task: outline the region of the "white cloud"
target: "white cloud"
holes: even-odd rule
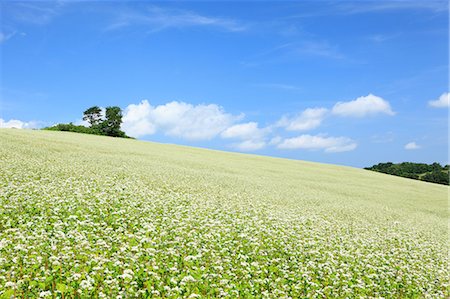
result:
[[[392,110],[389,102],[380,97],[376,96],[372,94],[365,96],[359,97],[355,100],[346,102],[339,102],[335,104],[332,110],[333,114],[346,117],[363,117],[371,115],[380,114],[394,115],[395,114]]]
[[[286,130],[293,131],[303,131],[310,130],[316,128],[320,126],[328,111],[326,108],[308,108],[296,116],[292,118],[287,118],[289,117],[284,116],[278,121],[277,126],[281,126],[286,128]]]
[[[269,142],[270,145],[276,145],[282,142],[282,137],[278,136],[276,136],[272,138]]]
[[[0,128],[9,128],[24,129],[28,129],[37,128],[39,125],[39,123],[34,121],[27,122],[19,121],[21,120],[12,119],[8,121],[6,121],[0,118]]]
[[[206,140],[214,137],[230,126],[235,122],[242,118],[242,115],[236,116],[226,113],[223,108],[215,104],[203,105],[205,104],[195,105],[175,101],[154,107],[150,105],[148,101],[145,100],[138,104],[131,104],[125,109],[122,128],[128,134],[135,137],[154,134],[158,130],[163,131],[166,135],[184,138],[190,140]]]
[[[128,135],[136,137],[155,134],[156,130],[156,126],[151,118],[152,108],[147,100],[145,100],[138,104],[130,104],[124,111],[122,128]]]
[[[250,122],[248,123],[238,124],[230,127],[221,133],[221,137],[224,138],[232,138],[249,139],[253,139],[260,138],[264,136],[267,130],[259,128],[258,127],[258,123],[254,122]]]
[[[350,151],[354,150],[357,146],[356,142],[349,138],[345,137],[327,137],[319,135],[302,135],[300,136],[286,139],[277,146],[278,148],[283,149],[298,149],[317,150],[322,149],[326,152],[341,152]]]
[[[249,139],[232,145],[234,148],[243,151],[253,151],[261,149],[265,147],[266,145],[265,141],[261,140],[257,140]]]
[[[450,93],[446,92],[448,93],[443,93],[439,98],[439,99],[431,101],[428,102],[429,106],[436,108],[445,108],[450,107]]]
[[[232,147],[242,151],[249,151],[261,149],[266,146],[265,137],[270,131],[270,128],[259,128],[257,122],[251,122],[247,123],[239,124],[229,127],[221,133],[221,138],[234,138],[243,140],[242,142],[233,144]]]
[[[152,112],[153,117],[159,127],[163,128],[168,135],[181,137],[188,139],[209,139],[214,137],[241,117],[225,113],[221,107],[214,104],[193,106],[193,105],[181,102],[170,102],[169,104],[157,106]]]
[[[422,148],[417,144],[415,143],[417,142],[410,142],[408,143],[403,147],[407,150],[414,150]]]

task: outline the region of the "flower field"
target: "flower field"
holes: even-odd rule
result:
[[[0,129],[0,298],[447,298],[449,294],[448,187],[346,167],[216,151],[130,140],[63,132]]]

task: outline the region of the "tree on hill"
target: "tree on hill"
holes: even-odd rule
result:
[[[66,131],[99,135],[104,135],[114,137],[132,138],[128,136],[121,130],[122,118],[123,117],[121,108],[116,106],[107,107],[105,112],[105,116],[103,119],[102,110],[97,106],[93,106],[84,111],[83,115],[83,119],[89,122],[91,126],[90,127],[80,126],[75,125],[71,123],[67,124],[58,124],[51,127],[44,128],[45,130],[62,131]]]
[[[125,133],[122,131],[120,129],[122,122],[122,117],[123,117],[121,108],[116,106],[115,106],[111,106],[106,108],[105,119],[100,125],[100,128],[105,135],[109,136],[120,137],[124,137]]]
[[[98,106],[93,106],[84,111],[84,115],[83,120],[84,120],[90,123],[91,127],[93,127],[99,124],[102,119],[102,115],[101,110]]]

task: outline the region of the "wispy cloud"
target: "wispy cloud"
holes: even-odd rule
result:
[[[401,35],[399,34],[401,33],[396,33],[398,34],[374,34],[367,37],[368,40],[371,41],[375,43],[382,43],[395,38]]]
[[[378,134],[371,136],[371,141],[374,143],[380,143],[378,144],[385,143],[389,143],[394,141],[395,139],[395,134],[391,131],[390,131],[383,134]]]
[[[334,59],[342,59],[345,57],[339,50],[337,45],[333,45],[328,42],[324,40],[319,40],[309,39],[298,42],[287,43],[276,47],[272,50],[267,52],[267,54],[278,53],[285,53],[291,56],[317,56]]]
[[[301,87],[295,85],[279,83],[263,83],[259,84],[253,84],[253,86],[262,87],[267,88],[284,90],[291,91],[298,91],[302,89]]]
[[[353,2],[342,2],[334,6],[334,7],[338,9],[341,14],[355,14],[368,13],[383,12],[401,10],[422,10],[429,11],[437,13],[442,12],[446,12],[448,9],[448,1],[436,1],[432,0],[424,1],[396,0],[390,0],[388,1],[375,1]]]
[[[295,53],[317,56],[333,59],[344,59],[345,57],[338,49],[337,45],[332,45],[326,41],[315,41],[312,40],[308,41],[304,41],[296,45],[291,50]]]
[[[149,6],[142,10],[133,10],[121,11],[116,18],[116,20],[105,29],[108,30],[113,30],[134,25],[147,26],[149,27],[150,32],[156,32],[172,28],[181,28],[199,26],[220,28],[220,29],[233,32],[243,31],[247,29],[247,26],[236,20],[227,18],[202,15],[192,11],[177,9],[165,8],[157,6]]]
[[[350,63],[354,62],[343,54],[339,49],[338,45],[332,44],[325,40],[321,40],[312,38],[306,38],[299,42],[291,42],[278,45],[256,54],[251,58],[241,63],[247,67],[256,67],[263,64],[283,62],[295,60],[316,58],[330,60],[344,60]]]
[[[403,92],[409,92],[413,88],[425,88],[429,86],[436,76],[443,76],[448,77],[449,67],[447,64],[442,64],[434,67],[415,72],[414,75],[394,80],[382,86],[385,94],[391,94]]]
[[[122,5],[118,2],[114,5],[106,7],[100,2],[95,5],[90,5],[88,11],[100,12],[109,16],[113,20],[105,29],[106,31],[118,29],[131,26],[146,26],[149,32],[156,32],[171,28],[200,27],[214,27],[231,32],[247,31],[248,25],[240,21],[225,17],[209,16],[200,14],[193,11],[152,5]],[[8,15],[7,22],[11,25],[21,23],[25,23],[39,25],[46,25],[69,10],[65,7],[75,7],[75,5],[84,2],[80,1],[10,1],[1,6],[5,12],[3,16]]]
[[[63,7],[68,3],[60,1],[5,1],[1,3],[2,15],[2,22],[0,36],[0,44],[4,43],[19,36],[26,36],[27,34],[20,29],[23,24],[41,26],[46,25],[52,21],[55,18],[63,13]]]
[[[400,11],[420,11],[434,13],[447,13],[449,8],[448,1],[432,0],[422,1],[424,0],[383,0],[379,1],[371,0],[367,1],[343,1],[327,2],[327,5],[318,6],[315,10],[294,14],[285,19],[323,17],[334,15],[354,15],[358,14],[381,13]]]
[[[37,2],[29,1],[11,1],[1,6],[5,12],[3,16],[7,15],[9,20],[14,22],[27,23],[38,25],[44,25],[50,23],[54,18],[58,16],[62,13],[63,9],[69,2],[63,1],[35,1]]]
[[[10,39],[14,36],[16,35],[17,31],[13,31],[8,33],[2,32],[0,32],[0,44],[5,42]]]

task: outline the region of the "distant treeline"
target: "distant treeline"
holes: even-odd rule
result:
[[[364,168],[366,169],[379,172],[403,177],[441,184],[449,185],[449,165],[442,166],[438,163],[429,164],[421,163],[417,163],[405,162],[396,164],[389,162],[385,163],[380,163],[371,167]]]
[[[105,116],[102,112],[102,109],[97,106],[94,106],[87,109],[84,113],[83,120],[87,121],[90,125],[90,127],[79,125],[74,125],[73,123],[65,124],[58,124],[51,127],[44,128],[44,130],[61,131],[65,131],[89,134],[109,136],[114,137],[131,138],[124,133],[121,129],[122,119],[122,112],[120,108],[116,106],[108,107],[105,110]]]

